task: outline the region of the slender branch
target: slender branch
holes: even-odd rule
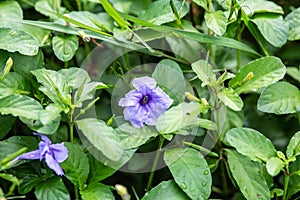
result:
[[[289,179],[290,176],[289,171],[289,167],[287,164],[286,169],[285,178],[284,185],[284,189],[283,200],[287,200],[287,194]]]
[[[154,175],[159,159],[161,151],[162,145],[163,147],[164,138],[161,136],[159,136],[159,142],[155,157],[153,163],[151,171],[149,177],[148,182],[146,187],[146,191],[149,191],[151,188],[152,183]]]

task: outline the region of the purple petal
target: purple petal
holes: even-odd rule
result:
[[[31,160],[40,159],[40,151],[38,150],[33,150],[35,151],[28,152],[21,155],[16,158],[15,160],[20,160],[27,159]]]
[[[150,77],[144,76],[145,77],[135,78],[133,79],[132,84],[137,90],[141,90],[144,87],[146,87],[152,90],[153,89],[156,87],[156,80]]]
[[[50,145],[50,151],[52,152],[54,159],[60,163],[66,160],[68,156],[68,150],[64,145],[64,143],[59,143],[61,144],[56,144]]]
[[[156,104],[157,104],[164,110],[161,112],[164,112],[172,105],[173,101],[163,90],[157,87],[158,88],[155,88],[152,92],[152,96]]]
[[[132,90],[130,91],[126,94],[124,98],[121,98],[119,102],[119,106],[123,107],[128,106],[133,106],[139,103],[140,99],[142,98],[142,94],[139,92],[135,90]]]
[[[50,152],[50,144],[46,142],[42,141],[40,142],[39,143],[39,148],[40,156],[40,160],[44,159],[46,154]]]
[[[48,137],[42,134],[40,134],[40,136],[45,143],[49,145],[52,143]]]
[[[64,173],[59,163],[57,163],[59,162],[55,160],[51,154],[46,154],[45,159],[46,163],[50,169],[54,170],[56,174],[62,176],[60,175],[64,175]]]
[[[125,120],[131,121],[129,122],[134,126],[138,128],[140,128],[144,125],[142,125],[148,117],[148,112],[143,108],[145,107],[141,106],[139,104],[135,106],[126,107],[124,110],[124,116]]]

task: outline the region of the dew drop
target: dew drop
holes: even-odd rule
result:
[[[181,182],[183,183],[180,183],[180,187],[184,190],[187,189],[187,186],[185,182]]]
[[[208,169],[207,171],[206,169],[204,172],[204,175],[208,175],[209,173]]]

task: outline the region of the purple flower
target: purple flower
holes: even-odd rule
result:
[[[17,157],[16,160],[30,159],[31,160],[39,159],[40,161],[44,159],[49,168],[50,168],[55,171],[56,175],[64,175],[64,173],[59,163],[60,163],[66,160],[68,156],[68,150],[64,145],[64,143],[55,144],[51,144],[51,143],[50,139],[46,136],[38,133],[34,133],[35,135],[39,135],[42,139],[42,140],[39,144],[39,148],[40,149],[29,152],[23,154]]]
[[[156,86],[156,80],[147,76],[133,79],[132,84],[135,89],[130,91],[126,94],[124,98],[120,99],[118,106],[125,107],[124,114],[125,120],[128,120],[134,127],[141,128],[144,123],[148,125],[155,125],[158,117],[163,113],[172,105],[173,101],[167,94],[163,92],[163,90]]]

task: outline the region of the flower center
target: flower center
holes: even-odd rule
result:
[[[149,96],[148,95],[144,95],[146,96],[143,96],[141,100],[140,99],[140,103],[143,105],[146,105],[147,104],[149,100]]]

